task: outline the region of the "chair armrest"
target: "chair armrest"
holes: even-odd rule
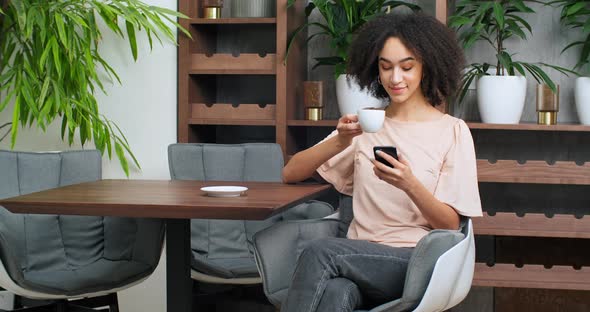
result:
[[[294,272],[298,258],[308,241],[319,238],[341,236],[339,224],[340,220],[328,219],[318,219],[314,220],[292,221],[281,222],[259,232],[254,235],[254,241],[255,257],[258,269],[263,281],[263,288],[265,293],[268,298],[275,306],[279,306],[282,300],[280,293],[289,288],[292,276]]]
[[[334,212],[334,208],[329,204],[325,202],[315,200],[311,200],[304,203],[298,205],[289,209],[282,213],[282,218],[284,221],[295,220],[300,220],[319,219],[329,215]]]

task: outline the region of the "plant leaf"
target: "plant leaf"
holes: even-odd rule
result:
[[[128,39],[131,49],[134,61],[135,60],[137,60],[138,53],[137,42],[135,33],[135,29],[134,25],[130,22],[126,20],[126,29],[128,37]]]
[[[502,29],[504,28],[504,10],[501,3],[499,2],[494,2],[493,5],[493,10],[496,22],[497,22],[499,28]]]
[[[567,9],[566,14],[567,15],[573,15],[580,11],[582,9],[588,4],[583,1],[581,1],[575,3]]]

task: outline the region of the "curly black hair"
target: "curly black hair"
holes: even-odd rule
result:
[[[456,92],[461,79],[461,73],[465,60],[463,51],[459,45],[454,31],[431,16],[418,12],[410,13],[393,13],[380,16],[368,22],[356,33],[348,54],[347,73],[359,84],[362,89],[366,88],[375,96],[379,98],[388,98],[387,92],[378,81],[379,72],[378,63],[379,54],[387,40],[392,37],[398,38],[414,55],[423,65],[423,77],[421,83],[422,92],[431,105],[436,106],[444,102],[447,97],[453,96]]]

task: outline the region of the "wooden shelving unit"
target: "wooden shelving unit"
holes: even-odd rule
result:
[[[495,263],[492,267],[484,263],[476,263],[473,286],[500,287],[494,291],[494,305],[499,302],[519,304],[520,296],[529,295],[532,301],[554,300],[565,293],[556,290],[590,290],[590,269],[585,261],[587,253],[577,246],[586,246],[584,240],[590,239],[590,217],[575,218],[585,212],[566,208],[566,199],[549,192],[542,198],[555,199],[555,208],[563,212],[557,213],[524,205],[513,197],[499,198],[498,202],[509,207],[497,207],[497,211],[518,211],[519,215],[513,212],[484,213],[483,218],[473,218],[475,235],[484,235],[489,245],[483,244],[487,254],[480,261]],[[532,123],[522,123],[514,125],[468,122],[476,143],[476,151],[480,143],[480,154],[491,158],[502,155],[500,160],[477,159],[479,183],[494,183],[479,190],[503,190],[512,191],[511,187],[500,184],[530,184],[518,186],[518,190],[530,191],[530,194],[519,194],[518,200],[527,201],[527,197],[539,196],[536,192],[548,189],[538,184],[554,185],[560,188],[569,188],[572,192],[582,190],[581,186],[590,185],[590,164],[584,152],[554,149],[564,145],[554,144],[562,138],[568,142],[585,142],[590,126],[575,124],[540,125]],[[549,148],[538,148],[537,144],[546,140],[554,143]],[[579,294],[585,303],[590,300],[590,295]],[[525,160],[526,156],[552,160]],[[542,154],[527,152],[528,146]],[[496,202],[488,195],[488,204]],[[545,246],[545,252],[539,251],[539,246]],[[566,311],[572,306],[564,304]],[[551,288],[551,292],[539,290]],[[523,211],[533,211],[536,213],[523,213]],[[529,288],[529,290],[520,290],[515,288]],[[582,203],[575,202],[577,208]],[[529,311],[524,304],[524,311]]]
[[[305,22],[304,1],[299,1],[287,10],[287,0],[277,0],[276,18],[233,18],[225,16],[218,19],[205,19],[198,15],[201,10],[202,0],[179,0],[179,11],[192,18],[180,21],[181,25],[190,30],[193,41],[180,34],[179,38],[178,61],[178,142],[218,142],[218,132],[224,130],[223,126],[267,126],[275,128],[273,139],[287,150],[288,146],[293,144],[287,134],[287,116],[302,99],[302,81],[306,78],[307,60],[303,36],[296,42],[287,62],[283,62],[286,52],[287,36]]]

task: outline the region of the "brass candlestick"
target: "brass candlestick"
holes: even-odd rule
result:
[[[557,122],[557,114],[559,110],[559,85],[557,85],[557,92],[553,92],[549,86],[544,84],[538,84],[537,87],[537,100],[538,124],[551,125],[555,125]]]
[[[323,109],[324,105],[323,100],[323,81],[304,81],[303,85],[304,95],[304,101],[305,119],[308,120],[315,120],[315,121],[323,119]]]
[[[203,11],[203,18],[214,19],[222,18],[221,17],[221,12],[223,5],[223,0],[203,0],[203,5],[202,3]]]

